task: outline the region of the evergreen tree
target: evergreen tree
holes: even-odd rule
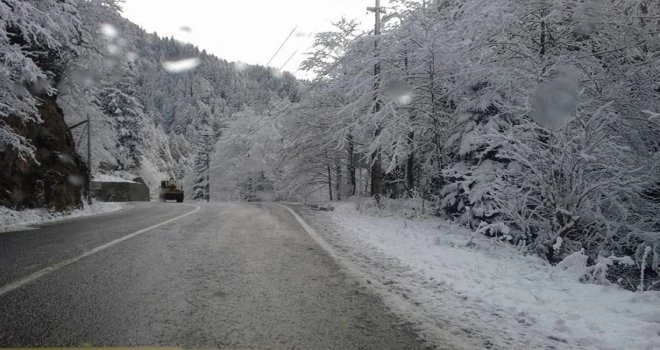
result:
[[[120,170],[134,170],[139,168],[142,155],[145,143],[144,139],[143,130],[145,127],[145,117],[142,105],[135,96],[135,85],[134,78],[129,74],[127,74],[116,83],[110,86],[103,88],[100,93],[100,99],[101,107],[105,114],[112,118],[118,135],[118,142],[116,152],[116,156]]]

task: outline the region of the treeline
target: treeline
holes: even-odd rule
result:
[[[120,1],[110,0],[78,1],[77,5],[85,30],[90,33],[88,42],[90,47],[72,63],[68,80],[59,86],[71,121],[90,115],[95,115],[96,137],[101,140],[93,151],[95,158],[94,167],[108,168],[140,174],[149,182],[156,186],[163,178],[185,179],[188,192],[194,198],[202,198],[207,179],[203,174],[207,155],[227,123],[240,111],[248,107],[261,111],[272,100],[297,99],[298,81],[290,74],[281,74],[264,67],[230,63],[189,44],[147,33],[136,25],[121,17]]]
[[[243,173],[234,182],[244,188],[272,188],[282,197],[304,197],[315,191],[335,200],[358,194],[399,198],[420,196],[433,203],[436,214],[455,219],[478,232],[507,241],[554,263],[583,250],[593,268],[587,278],[607,283],[604,272],[610,269],[609,279],[631,289],[658,289],[660,268],[659,200],[660,100],[660,2],[635,0],[589,1],[576,0],[532,1],[431,0],[427,1],[394,1],[395,8],[387,11],[381,36],[359,32],[355,23],[343,19],[334,32],[320,34],[304,68],[319,73],[320,78],[295,106],[277,106],[278,111],[262,116],[253,116],[255,123],[234,123],[229,130],[244,137],[220,139],[223,149],[218,161],[232,160]]]
[[[30,188],[43,187],[47,193],[53,185],[43,186],[44,177],[34,174],[58,173],[57,179],[45,181],[62,183],[69,187],[79,187],[87,172],[79,156],[87,158],[86,138],[88,130],[85,124],[69,132],[65,125],[73,126],[90,119],[92,139],[91,173],[113,172],[129,176],[141,176],[154,186],[166,178],[186,179],[189,192],[199,197],[206,180],[197,174],[208,152],[234,114],[248,107],[261,112],[272,101],[297,99],[298,82],[291,74],[275,72],[268,68],[227,62],[188,44],[146,33],[143,29],[121,17],[121,0],[30,0],[26,1],[8,0],[0,2],[0,72],[2,78],[0,92],[0,152],[12,170],[29,167],[31,172],[18,174],[7,172],[0,175],[0,185],[8,194],[0,204],[16,208],[50,206],[49,201],[29,199],[40,197],[56,197],[62,194],[35,193]],[[56,143],[75,144],[76,149],[57,149],[66,162],[77,164],[76,170],[63,167],[51,145],[40,150],[37,139],[27,134],[55,134]],[[43,101],[51,101],[59,113],[45,121],[40,109],[47,105]],[[56,205],[58,209],[80,205],[79,194],[69,191],[70,202]],[[48,124],[49,119],[60,120],[57,130]],[[47,165],[43,161],[52,158],[54,165]],[[188,69],[176,68],[187,63]],[[13,179],[22,178],[20,185]]]

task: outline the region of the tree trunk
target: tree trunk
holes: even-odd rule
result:
[[[329,163],[326,164],[327,168],[328,187],[329,193],[329,200],[332,201],[333,199],[332,179],[331,176],[331,168]]]
[[[347,150],[348,152],[347,171],[349,178],[350,183],[350,187],[349,196],[355,196],[357,188],[356,176],[355,172],[356,172],[354,161],[354,143],[352,134],[348,134],[348,145]]]
[[[414,189],[414,141],[415,132],[411,131],[408,136],[408,143],[410,148],[405,170],[406,184],[406,189],[407,195],[411,197]],[[406,49],[404,61],[406,76],[410,77],[408,54]],[[410,117],[411,125],[414,125],[414,113],[410,113]]]
[[[336,200],[341,200],[342,198],[342,188],[341,190],[342,184],[342,178],[341,163],[338,159],[335,164],[336,177],[335,182],[335,187],[336,189],[335,194]]]
[[[371,154],[371,172],[370,176],[371,180],[370,193],[371,196],[380,196],[383,191],[383,181],[382,160],[382,156],[379,148]],[[374,114],[380,111],[381,107],[379,101],[377,100],[374,105],[374,109],[373,112]],[[374,134],[374,140],[378,138],[382,129],[378,126]],[[378,89],[379,84],[377,78],[376,89]],[[378,92],[376,92],[375,99],[378,99]]]
[[[373,196],[378,196],[382,193],[382,189],[383,175],[381,163],[382,163],[382,157],[380,153],[376,151],[372,154],[371,177],[370,194],[373,198]]]
[[[370,189],[371,173],[371,168],[369,167],[370,168],[365,168],[366,172],[366,173],[364,176],[364,194],[369,193]]]
[[[544,56],[546,53],[546,35],[547,25],[545,20],[544,19],[541,23],[541,28],[540,47],[541,45],[540,52],[540,56]]]
[[[380,10],[378,4],[376,7],[376,19],[375,44],[376,63],[374,67],[374,74],[375,78],[374,83],[374,99],[373,114],[378,113],[381,109],[381,102],[379,96],[379,92],[381,84],[381,66],[378,55],[380,28]],[[370,193],[372,197],[376,195],[377,201],[382,192],[383,175],[382,168],[382,157],[380,153],[380,149],[376,149],[371,156],[371,184]],[[379,124],[376,128],[374,135],[374,140],[378,138],[381,132],[381,127]]]
[[[409,133],[409,144],[411,147],[410,153],[409,153],[406,165],[405,173],[406,179],[406,188],[409,196],[411,196],[415,186],[414,181],[415,181],[414,174],[414,153],[413,148],[414,144],[413,139],[414,141],[414,132]]]

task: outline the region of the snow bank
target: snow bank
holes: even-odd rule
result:
[[[465,229],[437,218],[407,218],[363,208],[361,214],[354,203],[339,204],[333,212],[305,212],[312,222],[325,227],[325,238],[344,255],[369,272],[375,279],[420,308],[426,316],[438,324],[455,326],[462,335],[480,341],[484,347],[506,348],[617,349],[660,349],[660,292],[631,293],[615,286],[599,286],[579,283],[571,272],[552,267],[540,259],[524,255],[513,246],[473,234]]]
[[[135,183],[134,181],[123,178],[119,176],[107,174],[95,174],[97,175],[93,175],[93,181],[100,182],[122,182]]]
[[[60,221],[73,218],[96,215],[120,210],[123,206],[119,203],[109,203],[97,202],[87,206],[81,210],[77,209],[67,213],[51,212],[45,209],[34,209],[19,211],[12,210],[5,207],[0,207],[0,232],[13,231],[30,228],[28,226]]]

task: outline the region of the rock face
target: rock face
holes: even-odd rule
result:
[[[125,202],[146,201],[150,201],[150,190],[144,183],[134,182],[95,182],[93,181],[91,185],[94,197],[99,200],[105,202]]]
[[[35,159],[23,159],[10,149],[0,149],[0,205],[15,209],[38,208],[44,207],[53,210],[61,211],[81,207],[82,203],[81,199],[87,173],[86,166],[77,154],[72,136],[65,122],[63,114],[56,102],[56,97],[44,96],[38,110],[42,123],[22,123],[12,118],[7,118],[7,124],[19,134],[27,138],[35,148]]]

